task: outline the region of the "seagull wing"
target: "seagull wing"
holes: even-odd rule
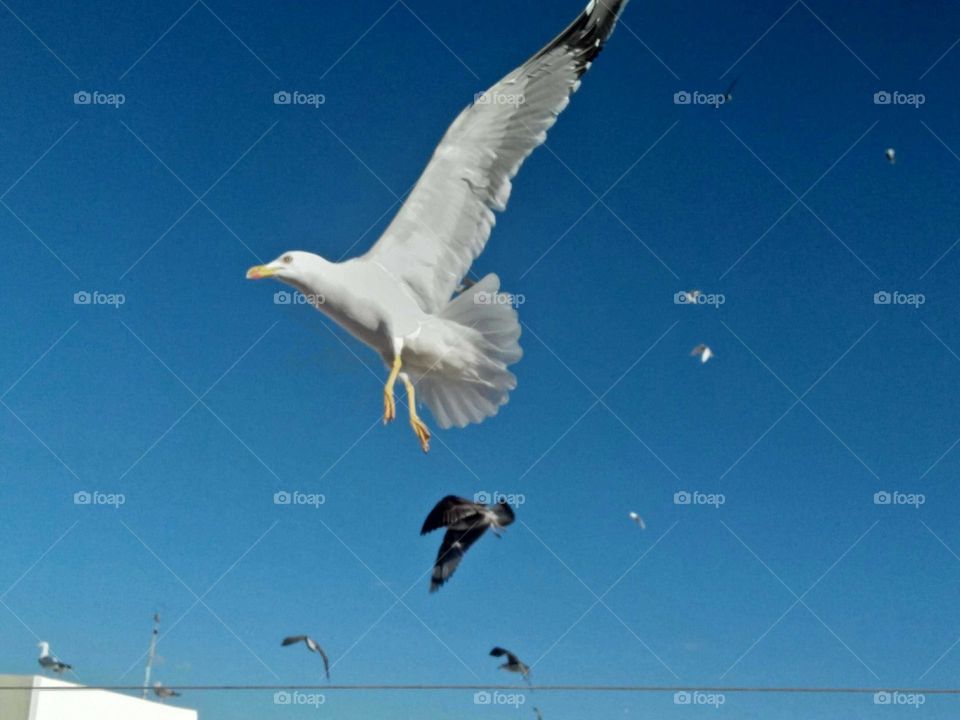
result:
[[[381,265],[409,289],[425,312],[437,313],[445,306],[475,258],[482,252],[495,223],[494,211],[504,211],[511,192],[511,181],[528,155],[546,139],[546,133],[569,102],[569,96],[579,88],[580,80],[613,31],[618,17],[629,0],[593,0],[568,28],[532,58],[499,81],[460,114],[448,130],[413,190],[389,227],[364,258]]]
[[[282,646],[286,647],[300,642],[306,642],[309,636],[303,635],[299,635],[297,636],[291,636],[287,637],[282,640]]]
[[[498,647],[496,647],[491,650],[490,655],[496,657],[506,656],[509,664],[515,665],[520,663],[519,658],[511,652],[505,649]]]
[[[328,681],[330,678],[330,668],[329,659],[323,648],[317,645],[317,651],[320,655],[323,661],[326,677]]]
[[[450,495],[443,498],[431,511],[425,520],[421,530],[421,536],[434,530],[454,524],[471,516],[478,514],[478,505],[464,498]]]
[[[485,533],[486,526],[478,523],[478,525],[467,530],[448,530],[443,539],[433,570],[430,591],[435,593],[454,573],[468,549]]]

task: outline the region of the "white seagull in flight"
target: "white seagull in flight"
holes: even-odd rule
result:
[[[321,646],[317,642],[307,635],[300,635],[296,636],[291,636],[287,637],[282,640],[282,646],[286,647],[302,641],[310,652],[318,653],[323,661],[326,677],[329,681],[329,658]]]
[[[521,359],[520,327],[511,296],[500,293],[499,276],[490,273],[454,297],[455,291],[485,246],[495,223],[494,211],[504,211],[511,192],[511,181],[528,155],[546,140],[546,134],[610,36],[628,0],[591,0],[579,17],[552,42],[481,95],[454,120],[407,200],[383,235],[366,254],[343,262],[331,262],[310,252],[290,251],[268,264],[250,268],[247,279],[274,278],[299,290],[319,310],[379,354],[389,370],[383,394],[385,424],[396,418],[394,386],[398,377],[406,387],[411,425],[425,453],[429,450],[430,432],[417,413],[415,386],[441,428],[464,427],[496,414],[518,382],[508,367]]]

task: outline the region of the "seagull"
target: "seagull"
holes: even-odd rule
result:
[[[896,151],[893,147],[885,149],[885,156],[890,164],[896,164]]]
[[[408,198],[382,236],[365,255],[334,263],[310,252],[288,251],[270,263],[249,268],[247,279],[273,278],[300,291],[321,312],[380,355],[389,372],[383,389],[384,425],[396,419],[394,387],[398,378],[406,388],[410,423],[423,451],[428,453],[431,433],[417,411],[417,391],[440,428],[463,427],[496,415],[518,383],[509,367],[521,359],[520,326],[513,304],[503,301],[498,275],[488,274],[456,297],[454,292],[486,245],[496,220],[494,211],[505,211],[513,180],[527,156],[541,144],[611,34],[628,0],[591,0],[582,13],[548,45],[478,97],[453,121]]]
[[[490,655],[496,657],[506,656],[508,661],[499,667],[503,670],[521,674],[525,681],[530,682],[529,678],[530,668],[515,655],[509,651],[499,647],[496,647],[491,650]]]
[[[166,699],[176,697],[180,697],[181,693],[175,691],[169,688],[163,687],[160,682],[155,682],[153,688],[154,694],[161,699]]]
[[[629,514],[629,518],[639,526],[641,530],[646,530],[646,525],[644,519],[635,512],[631,511]]]
[[[714,355],[712,350],[704,344],[699,344],[690,352],[691,356],[699,356],[702,364],[704,364],[710,360]]]
[[[61,674],[68,670],[72,670],[72,666],[62,662],[57,658],[49,653],[49,643],[43,640],[37,644],[40,651],[38,662],[43,669],[47,670],[51,670],[57,674]]]
[[[739,81],[740,77],[736,77],[730,84],[727,89],[724,93],[724,102],[727,103],[731,102],[733,99],[733,91]]]
[[[306,635],[300,635],[296,636],[290,636],[283,639],[282,646],[286,647],[303,641],[308,650],[315,653],[319,653],[323,661],[325,670],[326,677],[329,681],[329,660],[327,655],[320,645],[310,637]]]
[[[447,528],[436,559],[432,573],[430,592],[436,592],[454,573],[468,549],[490,528],[499,538],[501,530],[514,522],[515,516],[513,511],[507,503],[490,506],[473,502],[463,498],[451,495],[443,498],[431,511],[424,522],[421,531],[421,536],[442,527]]]

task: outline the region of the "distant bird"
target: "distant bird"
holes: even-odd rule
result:
[[[37,644],[40,649],[40,654],[38,662],[44,670],[51,670],[56,673],[61,674],[68,670],[72,670],[72,666],[62,662],[57,658],[49,653],[49,643],[43,640]]]
[[[162,700],[175,697],[180,697],[181,693],[165,687],[159,682],[155,682],[153,688],[154,694]]]
[[[499,538],[501,530],[514,522],[515,514],[506,502],[493,506],[489,506],[451,495],[442,499],[431,511],[424,522],[420,534],[424,535],[442,527],[447,528],[436,559],[432,574],[430,592],[435,592],[453,575],[467,550],[490,528]]]
[[[641,530],[646,530],[646,525],[644,519],[635,512],[629,512],[629,518],[639,526]]]
[[[690,353],[691,356],[699,356],[702,364],[704,364],[710,360],[714,355],[712,350],[706,344],[699,344]]]
[[[495,212],[506,210],[514,179],[527,157],[540,145],[610,37],[628,0],[590,0],[581,13],[551,42],[479,96],[454,120],[391,224],[367,254],[336,263],[309,252],[290,251],[267,264],[249,268],[247,279],[273,278],[323,302],[310,303],[380,356],[389,371],[383,389],[384,424],[396,419],[395,385],[399,380],[406,389],[410,424],[424,452],[429,451],[430,431],[417,412],[420,403],[428,407],[440,428],[463,427],[496,415],[518,383],[509,367],[521,360],[521,324],[511,303],[491,301],[500,294],[500,278],[488,273],[467,291],[454,297],[455,289],[487,244],[496,221]],[[615,140],[586,132],[583,141],[593,148]],[[336,422],[337,408],[327,406],[331,422]],[[518,22],[503,20],[515,36]]]
[[[323,661],[327,679],[329,680],[329,660],[327,655],[319,644],[309,636],[305,635],[300,635],[296,636],[290,636],[283,639],[282,646],[286,647],[303,641],[308,650],[315,653],[319,653]]]
[[[727,89],[724,93],[724,97],[725,103],[730,103],[733,99],[733,93],[734,89],[739,81],[740,77],[736,77],[730,84]]]
[[[887,148],[885,152],[885,156],[890,164],[896,164],[896,150],[893,148]]]
[[[530,668],[524,663],[514,654],[507,650],[500,647],[494,647],[490,653],[491,656],[498,657],[506,656],[507,660],[503,665],[499,666],[500,669],[520,674],[529,684]]]

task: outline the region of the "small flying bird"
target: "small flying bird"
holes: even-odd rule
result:
[[[498,657],[506,656],[507,660],[503,665],[499,666],[502,670],[521,674],[524,680],[529,683],[530,668],[524,663],[514,654],[507,650],[500,647],[494,647],[490,653],[491,656]]]
[[[514,522],[515,514],[508,504],[504,502],[491,506],[473,502],[460,497],[449,495],[436,504],[425,520],[420,534],[424,535],[442,527],[447,528],[436,559],[432,573],[430,592],[436,592],[454,573],[468,549],[490,528],[498,538],[502,529]]]
[[[713,351],[705,344],[699,344],[690,353],[691,356],[699,356],[702,364],[707,363],[714,355]]]
[[[290,636],[283,639],[282,646],[286,647],[300,642],[304,643],[309,651],[319,654],[323,660],[326,676],[329,681],[329,660],[327,655],[319,644],[309,636],[305,635],[299,635],[297,636]]]
[[[727,89],[724,93],[724,97],[725,103],[730,103],[733,99],[733,91],[739,81],[740,77],[736,77],[730,84]]]
[[[49,653],[49,643],[43,640],[37,644],[40,649],[40,655],[37,661],[44,670],[50,670],[57,674],[61,674],[68,670],[72,670],[72,666],[62,662],[57,658]]]
[[[165,687],[159,681],[154,683],[153,690],[154,694],[162,700],[175,697],[180,697],[181,693]]]
[[[639,526],[641,530],[646,530],[646,525],[644,519],[635,512],[631,511],[629,514],[629,518]]]
[[[885,156],[890,164],[896,164],[896,151],[893,147],[885,149]]]

